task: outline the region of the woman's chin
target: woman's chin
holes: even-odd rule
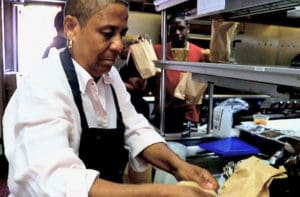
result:
[[[113,65],[104,65],[106,66],[101,66],[99,70],[102,74],[107,73],[111,70],[112,66]]]

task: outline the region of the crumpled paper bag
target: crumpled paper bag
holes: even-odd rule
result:
[[[252,156],[238,164],[235,171],[225,183],[221,191],[221,196],[224,197],[269,197],[269,187],[271,183],[274,178],[287,178],[286,171],[284,167],[282,166],[278,169],[271,166],[262,162],[261,160],[254,156]]]
[[[174,94],[175,97],[186,101],[187,103],[196,105],[198,104],[202,104],[202,102],[203,96],[208,86],[208,84],[207,83],[197,82],[192,80],[192,73],[188,72],[184,73],[181,73],[181,78],[178,84],[175,89]]]
[[[211,31],[210,52],[210,56],[209,58],[211,62],[215,62],[226,63],[230,61],[231,51],[231,43],[233,39],[237,32],[239,22],[226,21],[218,20],[212,20]]]
[[[138,41],[138,43],[131,44],[130,47],[131,53],[136,67],[140,74],[143,79],[146,79],[156,75],[155,74],[160,72],[160,68],[156,68],[154,63],[153,61],[158,59],[155,52],[153,46],[149,40],[142,38]]]

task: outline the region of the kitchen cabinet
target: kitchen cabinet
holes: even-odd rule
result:
[[[214,84],[222,86],[254,92],[261,94],[265,94],[273,96],[285,96],[277,92],[278,85],[291,86],[299,88],[300,86],[300,69],[297,69],[286,66],[262,65],[247,65],[215,63],[203,63],[168,61],[167,62],[165,56],[166,50],[163,46],[163,59],[155,62],[157,66],[162,68],[161,98],[161,111],[162,115],[160,127],[162,134],[164,129],[164,110],[165,86],[164,82],[165,78],[165,69],[170,69],[175,70],[192,72],[194,81],[195,80],[209,83],[212,90]],[[162,44],[166,45],[166,21],[167,11],[171,9],[173,13],[175,8],[180,12],[180,8],[184,7],[187,20],[203,18],[214,16],[222,16],[229,20],[241,17],[260,14],[267,12],[274,12],[282,10],[288,10],[300,5],[300,0],[294,0],[289,1],[279,0],[255,0],[251,1],[241,0],[226,0],[224,9],[210,12],[212,13],[198,14],[194,7],[188,8],[184,5],[187,3],[193,6],[197,6],[197,1],[175,0],[169,1],[163,0],[159,0],[154,2],[156,6],[156,10],[161,12],[162,18]],[[212,108],[210,108],[210,114],[212,114]],[[185,10],[192,10],[190,12]],[[209,92],[212,94],[213,90]]]

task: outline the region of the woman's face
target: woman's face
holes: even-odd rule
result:
[[[127,32],[128,9],[125,5],[118,3],[113,3],[115,4],[110,4],[106,7],[98,12],[90,18],[84,26],[80,25],[76,17],[69,16],[72,21],[68,24],[68,19],[65,19],[65,27],[67,35],[69,39],[73,40],[73,47],[71,48],[71,52],[74,59],[82,66],[94,77],[98,77],[105,73],[109,72],[116,59],[118,55],[122,50],[123,46],[121,38]]]

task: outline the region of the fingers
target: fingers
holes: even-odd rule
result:
[[[217,181],[207,170],[203,169],[201,169],[200,172],[199,177],[198,175],[199,184],[203,187],[207,189],[209,189],[217,191],[219,187],[219,185]]]
[[[181,181],[177,183],[179,185],[191,187],[196,188],[202,191],[205,195],[206,196],[211,196],[216,197],[217,195],[217,193],[215,191],[206,189],[201,187],[200,185],[195,182],[191,181]]]

